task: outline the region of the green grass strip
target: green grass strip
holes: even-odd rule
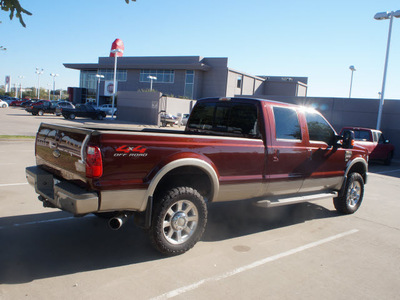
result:
[[[35,139],[35,136],[31,136],[17,135],[0,135],[0,139]]]

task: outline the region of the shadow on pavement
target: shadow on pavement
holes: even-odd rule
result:
[[[81,218],[74,218],[63,212],[53,212],[41,214],[0,218],[0,239],[2,247],[0,249],[0,284],[19,284],[43,278],[48,278],[81,272],[103,269],[146,262],[166,258],[152,248],[145,231],[135,226],[132,219],[118,231],[113,231],[108,228],[106,220],[91,215]],[[214,242],[278,228],[304,222],[311,219],[337,217],[337,213],[313,204],[303,204],[286,207],[269,209],[257,208],[248,203],[233,203],[217,204],[210,206],[208,222],[202,241],[209,242]]]
[[[387,166],[380,162],[376,162],[374,161],[369,162],[369,172],[371,173],[388,176],[398,178],[400,178],[400,161],[398,160],[392,160],[391,165]]]

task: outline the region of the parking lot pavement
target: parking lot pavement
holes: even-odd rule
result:
[[[400,165],[397,161],[390,167],[379,164],[370,164],[370,174],[362,207],[353,215],[344,216],[336,214],[331,200],[269,209],[260,209],[243,202],[210,205],[208,224],[202,240],[190,251],[180,256],[166,258],[157,253],[151,246],[145,232],[135,227],[131,219],[120,231],[108,230],[106,221],[90,215],[78,219],[56,209],[43,208],[31,186],[25,183],[24,167],[35,164],[34,155],[34,140],[1,140],[0,145],[0,284],[0,299],[169,299],[267,299],[399,299],[400,289],[398,282],[400,275],[400,199]],[[17,124],[23,125],[16,115]],[[4,119],[0,118],[0,128]]]

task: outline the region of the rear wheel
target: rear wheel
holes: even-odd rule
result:
[[[152,221],[152,225],[149,230],[150,239],[155,248],[163,254],[172,255],[182,254],[192,248],[200,239],[204,231],[207,221],[207,208],[203,197],[195,190],[189,187],[178,187],[166,192],[159,202],[155,204],[154,216]]]
[[[75,114],[70,114],[69,117],[72,121],[73,120],[76,118]]]
[[[342,196],[334,198],[334,205],[337,211],[344,214],[351,214],[357,211],[361,204],[363,198],[364,190],[364,181],[362,176],[358,173],[351,173],[348,178],[346,182],[345,189]]]
[[[98,120],[103,120],[104,118],[105,117],[101,114],[100,113],[97,117]]]
[[[43,110],[39,110],[38,113],[39,116],[43,116],[44,115],[44,111]]]

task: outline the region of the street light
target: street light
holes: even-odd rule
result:
[[[99,106],[99,102],[100,86],[100,82],[101,78],[104,78],[104,75],[97,74],[95,75],[98,79],[97,84],[97,107]]]
[[[150,79],[150,91],[154,90],[153,89],[152,86],[153,88],[153,80],[157,80],[157,77],[153,76],[149,76],[146,78]]]
[[[383,108],[384,101],[384,97],[386,78],[388,63],[390,45],[391,37],[392,25],[393,21],[393,17],[399,18],[400,16],[400,10],[395,11],[387,12],[382,12],[375,14],[374,19],[379,20],[383,20],[388,19],[390,20],[389,27],[388,37],[385,62],[384,71],[380,101],[376,129],[379,130],[381,125],[382,112]]]
[[[21,78],[20,79],[20,99],[22,99],[22,79],[25,77],[21,75],[17,77]]]
[[[39,67],[38,69],[37,67],[35,72],[38,76],[38,80],[37,93],[37,99],[41,98],[39,97],[40,95],[40,76],[43,72],[44,71],[43,69],[39,70]]]
[[[348,68],[351,70],[351,80],[350,85],[349,98],[351,98],[352,86],[353,79],[353,75],[354,71],[356,71],[355,67],[352,65]]]
[[[113,87],[112,104],[112,111],[114,111],[115,97],[116,88],[115,90],[116,84],[116,80],[117,62],[117,53],[123,53],[123,50],[121,49],[114,49],[110,52],[114,54],[115,61],[114,62],[114,72]],[[114,115],[112,115],[112,120],[114,117]]]
[[[53,99],[54,101],[55,93],[55,77],[59,76],[59,74],[52,73],[49,75],[53,77]]]

